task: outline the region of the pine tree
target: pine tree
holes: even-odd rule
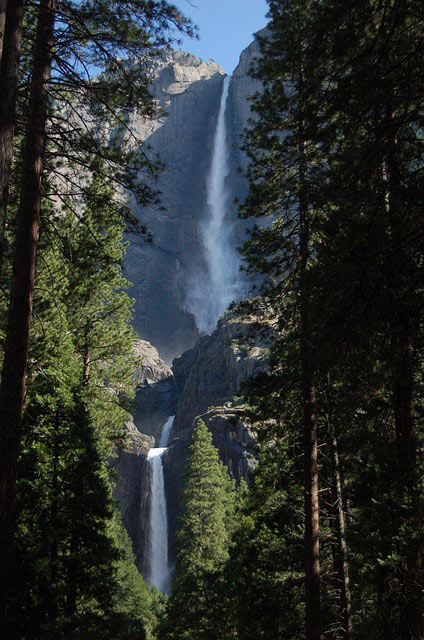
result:
[[[255,228],[243,250],[252,271],[265,275],[261,290],[261,305],[268,305],[270,319],[288,339],[296,339],[300,366],[299,374],[303,408],[302,422],[304,467],[305,561],[305,624],[307,640],[321,640],[321,583],[319,517],[317,375],[320,366],[313,311],[314,232],[318,215],[315,194],[321,159],[311,135],[315,124],[317,106],[314,93],[322,71],[315,60],[307,56],[313,4],[295,1],[283,3],[270,1],[270,35],[260,40],[261,52],[254,74],[264,85],[263,92],[254,101],[253,110],[258,117],[246,134],[244,147],[251,161],[247,174],[249,182],[249,194],[241,209],[245,216],[264,216],[271,222],[260,229]]]
[[[300,392],[294,387],[290,389],[291,381],[286,379],[276,385],[275,372],[271,380],[268,376],[260,376],[251,383],[247,397],[250,407],[249,414],[256,432],[259,459],[252,475],[251,484],[237,519],[238,524],[230,549],[230,557],[225,574],[229,603],[229,616],[236,630],[236,637],[242,640],[265,639],[284,640],[295,640],[303,638],[304,594],[305,577],[303,564],[304,544],[303,538],[302,445],[298,427],[302,414]]]
[[[110,191],[94,177],[88,188],[90,196],[81,208],[79,222],[70,210],[45,217],[38,257],[38,283],[34,299],[35,319],[31,333],[28,395],[24,419],[24,435],[18,482],[18,517],[12,566],[17,587],[9,599],[8,637],[69,638],[83,628],[78,637],[150,638],[156,623],[150,592],[139,576],[111,498],[109,457],[117,443],[121,441],[131,392],[135,359],[132,355],[134,335],[130,327],[131,301],[122,289],[127,284],[119,271],[125,246],[122,242],[122,220],[110,202]],[[35,620],[38,636],[34,635]]]
[[[155,626],[150,593],[137,571],[125,537],[118,523],[117,507],[112,502],[109,478],[109,467],[104,458],[103,447],[90,420],[87,410],[68,385],[72,380],[79,384],[77,363],[68,350],[68,363],[72,363],[73,373],[67,368],[62,356],[59,380],[57,372],[58,364],[52,358],[51,369],[45,361],[44,381],[39,381],[28,405],[24,423],[25,435],[18,488],[18,525],[12,569],[14,590],[10,599],[7,634],[8,639],[30,637],[39,639],[101,636],[105,638],[145,638],[147,631]]]
[[[153,46],[166,44],[170,39],[165,35],[171,24],[191,33],[190,25],[176,8],[166,2],[139,1],[106,3],[95,0],[84,3],[66,2],[58,5],[51,0],[41,0],[36,7],[36,31],[31,64],[31,80],[26,128],[14,257],[13,278],[10,293],[9,317],[5,344],[0,394],[0,509],[2,524],[0,542],[0,625],[4,616],[3,610],[8,583],[7,557],[14,520],[14,499],[21,434],[21,424],[25,398],[28,349],[32,315],[36,259],[38,243],[43,180],[46,176],[45,169],[48,115],[52,112],[53,87],[60,87],[61,97],[69,96],[70,86],[74,87],[74,94],[68,103],[75,109],[76,95],[82,96],[92,108],[91,114],[116,113],[117,107],[139,105],[146,116],[154,112],[145,74],[138,79],[134,67],[131,73],[127,64],[118,62],[118,54],[134,55],[136,60]],[[147,159],[137,164],[133,153],[126,167],[117,144],[108,146],[99,143],[92,131],[87,132],[85,122],[82,133],[73,141],[80,166],[87,167],[87,159],[96,154],[108,158],[113,179],[125,186],[133,185],[140,201],[146,202],[153,196],[146,184],[135,185],[135,176],[142,167],[153,168]],[[56,135],[53,151],[56,157],[69,157],[70,126],[66,124],[65,128],[49,127]],[[89,64],[116,71],[102,77],[97,83],[83,76]],[[54,63],[55,84],[51,82],[53,59]],[[122,115],[115,123],[125,124]],[[6,156],[1,165],[7,166]],[[54,55],[61,48],[61,56]],[[121,92],[117,89],[122,79]],[[143,154],[134,154],[139,160]],[[5,146],[0,152],[8,153]],[[60,153],[57,149],[64,142]]]
[[[177,564],[174,591],[168,608],[167,617],[161,637],[165,638],[210,639],[223,637],[220,622],[220,584],[225,563],[227,559],[231,533],[234,527],[234,482],[230,480],[226,469],[219,460],[218,453],[212,442],[212,436],[203,421],[199,419],[195,430],[184,477],[185,485],[182,496],[183,510],[176,539],[177,549]]]
[[[0,275],[2,271],[5,243],[6,212],[9,195],[9,186],[13,152],[13,145],[16,105],[16,98],[18,86],[19,64],[21,48],[22,28],[24,9],[24,0],[4,2],[8,5],[4,11],[4,31],[0,25],[0,30],[4,33],[3,44],[3,53],[0,59],[0,93],[3,97],[0,106]]]
[[[78,358],[80,362],[80,374],[84,389],[84,397],[94,422],[100,425],[102,438],[121,436],[123,431],[116,427],[127,419],[125,402],[133,396],[133,375],[135,363],[132,346],[136,337],[131,327],[132,313],[132,301],[126,293],[129,283],[122,275],[122,263],[127,244],[123,243],[124,222],[113,201],[113,188],[105,185],[95,171],[81,203],[81,209],[76,219],[72,207],[65,208],[65,213],[46,223],[50,242],[54,243],[65,259],[68,283],[64,301],[66,305],[69,325]]]
[[[423,98],[424,39],[418,25],[424,18],[422,3],[414,2],[362,2],[350,7],[349,14],[337,11],[337,3],[325,2],[320,9],[323,23],[331,19],[337,25],[338,39],[328,48],[332,82],[322,99],[323,119],[320,138],[330,140],[327,180],[322,193],[327,219],[317,258],[331,287],[326,329],[338,352],[331,348],[335,362],[360,380],[363,363],[368,363],[369,351],[373,350],[374,364],[366,370],[370,378],[360,393],[365,403],[361,410],[371,414],[367,433],[369,457],[375,460],[374,474],[380,479],[371,491],[374,504],[381,503],[381,492],[389,492],[391,503],[391,527],[376,523],[382,542],[373,578],[381,638],[420,638],[423,632],[422,589],[423,582],[421,560],[423,540],[419,533],[423,519],[422,491],[420,486],[421,464],[418,453],[420,436],[416,410],[420,403],[417,385],[422,375],[419,365],[421,345],[419,328],[423,302],[418,255],[422,255],[423,247],[419,209],[423,150],[419,111]],[[348,350],[357,352],[356,373],[344,366],[352,363]],[[383,421],[374,412],[378,400]],[[334,326],[343,339],[336,344]],[[373,508],[362,501],[362,508],[369,512]],[[369,388],[374,388],[375,397],[370,397]],[[364,440],[360,449],[366,453]]]
[[[270,37],[264,43],[256,74],[264,83],[264,92],[254,103],[258,118],[247,137],[247,150],[252,159],[246,214],[269,216],[269,224],[254,230],[245,251],[253,271],[266,277],[259,305],[265,308],[278,333],[272,351],[270,384],[298,383],[296,358],[303,362],[298,342],[309,342],[314,385],[319,408],[318,423],[322,429],[321,522],[329,524],[330,537],[321,535],[322,549],[330,542],[334,550],[334,570],[349,558],[352,588],[351,599],[357,629],[352,629],[346,586],[347,569],[343,567],[344,596],[339,598],[337,618],[344,619],[343,627],[335,626],[333,569],[324,556],[322,615],[331,629],[342,637],[415,638],[422,637],[422,461],[419,455],[421,403],[417,392],[422,379],[420,318],[423,304],[419,258],[424,253],[420,223],[423,148],[419,112],[422,102],[423,36],[418,26],[423,16],[422,3],[365,1],[346,6],[328,0],[309,4],[270,2]],[[308,313],[305,332],[295,313],[298,287],[300,283],[296,244],[303,223],[297,216],[304,175],[309,196],[309,267],[306,272]],[[344,472],[346,503],[336,489],[337,515],[324,495],[333,488],[337,466]],[[346,541],[353,551],[350,557],[342,547],[342,535],[335,522],[349,503],[349,514]],[[300,65],[304,84],[300,88],[296,74],[287,74],[287,64]],[[335,436],[340,453],[338,466],[331,457],[331,434]],[[303,173],[298,161],[304,152],[309,163]],[[305,135],[298,137],[300,125]]]

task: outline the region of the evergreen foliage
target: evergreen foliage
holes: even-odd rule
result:
[[[224,628],[221,623],[223,584],[223,571],[228,555],[230,537],[234,528],[234,483],[229,477],[226,469],[219,460],[218,453],[212,442],[212,436],[203,421],[199,419],[194,433],[185,474],[185,486],[182,497],[183,510],[177,535],[177,564],[174,591],[167,612],[160,637],[169,640],[173,638],[204,639],[222,638]]]
[[[12,562],[13,588],[9,601],[7,638],[109,638],[152,638],[156,621],[152,597],[136,568],[127,534],[123,531],[111,493],[109,457],[117,444],[123,442],[123,423],[128,420],[136,360],[133,351],[135,336],[130,326],[131,302],[123,288],[128,285],[121,275],[121,264],[124,252],[122,219],[111,204],[111,191],[94,175],[77,220],[69,207],[56,214],[46,212],[38,257],[38,285],[35,292],[34,317],[30,347],[29,389],[23,423],[24,433],[18,481],[17,525]]]
[[[260,462],[254,472],[248,494],[241,506],[237,530],[232,541],[226,573],[227,588],[231,605],[231,615],[236,632],[234,637],[246,640],[257,638],[301,638],[303,608],[302,597],[304,574],[302,564],[303,554],[302,501],[302,468],[299,464],[300,448],[296,432],[290,428],[290,417],[285,423],[283,415],[278,416],[282,423],[278,422],[267,410],[262,422],[259,422],[260,409],[257,401],[259,386],[255,384],[255,414],[257,422]],[[272,402],[278,414],[277,406],[284,411],[274,394]],[[283,434],[281,424],[285,426]]]
[[[179,570],[183,575],[190,569],[212,572],[224,562],[227,556],[232,522],[233,495],[234,489],[225,467],[219,460],[218,453],[212,442],[212,436],[203,421],[199,420],[193,436],[193,442],[190,448],[188,461],[184,476],[185,486],[182,499],[183,513],[177,537],[178,559]]]
[[[252,106],[257,115],[245,137],[245,149],[252,161],[248,171],[249,195],[242,208],[244,215],[266,216],[265,226],[254,229],[244,251],[252,271],[263,275],[262,295],[246,306],[265,313],[277,332],[271,351],[269,376],[252,386],[249,396],[256,419],[274,418],[276,428],[267,427],[263,437],[268,446],[297,436],[302,416],[299,409],[305,336],[315,393],[320,451],[320,534],[321,592],[320,617],[325,637],[417,640],[423,636],[422,501],[422,413],[419,392],[422,382],[422,270],[423,240],[420,218],[423,150],[419,110],[423,100],[424,38],[418,26],[424,16],[421,2],[360,2],[347,7],[331,1],[317,3],[269,2],[270,24],[253,74],[264,83],[264,92],[256,97]],[[263,501],[255,486],[262,477],[264,496],[274,497],[280,476],[263,447],[252,496],[254,506],[249,513],[258,528]],[[281,447],[278,457],[283,472],[291,473],[287,481],[292,500],[299,499],[299,439],[294,447]],[[284,629],[275,627],[273,637],[304,637],[294,614],[301,614],[310,586],[306,580],[304,597],[291,597],[286,612],[292,611]],[[306,200],[308,216],[308,266],[302,278],[302,205]],[[292,527],[278,537],[281,545],[296,550]],[[306,610],[306,638],[321,636],[309,623]],[[260,633],[254,619],[241,634]],[[286,560],[281,560],[267,578],[276,577]],[[302,315],[302,299],[308,301],[308,323]],[[252,544],[258,536],[251,523]],[[292,560],[299,560],[303,553],[298,549]]]
[[[132,133],[130,137],[137,151],[130,152],[125,109],[137,106],[146,117],[156,112],[147,88],[147,74],[142,66],[146,53],[171,41],[173,28],[191,34],[191,25],[176,8],[165,1],[136,0],[107,3],[99,1],[57,3],[52,0],[44,0],[28,5],[10,0],[3,8],[4,30],[1,75],[5,100],[0,111],[0,269],[4,245],[5,227],[10,218],[7,210],[11,165],[14,149],[14,125],[16,117],[17,87],[29,71],[30,79],[27,100],[22,111],[25,132],[21,155],[21,173],[14,239],[13,274],[8,292],[9,306],[0,389],[0,512],[3,525],[0,531],[0,629],[4,621],[8,585],[7,581],[9,550],[13,532],[15,494],[26,387],[41,210],[44,196],[55,190],[58,199],[74,196],[73,209],[78,214],[77,193],[84,194],[88,170],[98,171],[97,175],[124,190],[131,190],[139,203],[145,204],[155,199],[152,188],[140,178],[143,168],[151,178],[158,166],[144,155]],[[128,209],[120,206],[121,216],[128,218]],[[97,80],[92,77],[93,67],[99,71]],[[21,49],[24,53],[23,65],[19,66]],[[49,182],[50,188],[42,191],[42,185]],[[24,39],[21,48],[21,36],[25,24]],[[145,231],[134,224],[139,232]]]

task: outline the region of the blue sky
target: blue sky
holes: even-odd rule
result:
[[[237,64],[240,53],[252,40],[252,34],[265,26],[266,20],[267,4],[265,0],[171,0],[185,15],[192,18],[193,23],[199,27],[200,41],[184,38],[180,47],[184,50],[199,56],[205,61],[212,59],[223,67],[227,73],[231,74]]]

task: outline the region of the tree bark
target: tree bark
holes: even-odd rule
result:
[[[409,539],[405,546],[404,563],[402,570],[402,602],[398,603],[400,614],[398,635],[400,640],[422,640],[424,634],[422,556],[423,547],[422,536],[418,533],[422,520],[422,510],[417,478],[417,439],[415,426],[414,379],[415,364],[414,359],[414,341],[419,319],[413,301],[416,291],[411,291],[411,275],[414,271],[414,266],[408,253],[408,237],[411,233],[411,221],[403,200],[399,158],[400,151],[396,133],[397,128],[392,107],[388,99],[385,115],[385,125],[388,131],[386,140],[383,167],[384,203],[387,220],[387,232],[389,241],[387,287],[391,292],[389,325],[390,339],[390,361],[392,384],[392,403],[396,438],[398,482],[401,492],[398,508],[402,512],[399,519],[399,526],[406,526],[406,534]]]
[[[410,323],[407,319],[397,339],[397,358],[395,364],[393,394],[396,433],[397,453],[400,475],[405,483],[408,503],[408,531],[410,539],[406,552],[404,572],[404,586],[401,610],[400,630],[401,640],[422,640],[424,635],[423,612],[423,600],[422,596],[423,580],[421,562],[422,548],[421,535],[416,530],[416,526],[420,527],[422,520],[420,516],[420,499],[417,484],[416,461],[416,436],[414,418],[413,383],[413,343]]]
[[[399,159],[399,147],[392,108],[390,104],[386,111],[387,125],[389,131],[386,158],[383,174],[385,181],[385,198],[390,247],[391,280],[388,284],[392,291],[390,331],[392,380],[392,398],[396,437],[397,461],[400,482],[404,491],[407,508],[402,517],[406,524],[410,539],[406,547],[403,575],[403,593],[400,618],[400,640],[421,640],[424,636],[422,556],[423,547],[422,536],[418,534],[417,528],[421,527],[422,519],[421,499],[419,493],[417,471],[417,438],[415,424],[414,377],[415,366],[414,357],[415,328],[419,322],[413,303],[411,304],[410,276],[414,271],[408,251],[408,242],[407,235],[411,233],[409,216],[403,203]]]
[[[89,342],[88,338],[89,330],[89,321],[87,321],[84,330],[84,337],[83,360],[83,367],[82,380],[83,386],[87,386],[89,384],[90,368],[90,363]]]
[[[49,559],[50,575],[46,600],[47,606],[47,615],[50,623],[53,624],[57,621],[58,607],[57,586],[59,573],[58,569],[59,551],[59,541],[57,536],[59,529],[59,470],[60,448],[60,430],[59,432],[61,418],[60,409],[57,409],[55,415],[55,432],[53,436],[52,459],[52,475],[50,521],[51,535],[49,549]]]
[[[332,439],[333,475],[333,488],[335,507],[335,515],[337,543],[337,569],[340,586],[340,603],[343,620],[343,634],[344,640],[351,640],[353,632],[353,625],[350,584],[348,558],[348,551],[346,537],[346,528],[343,501],[342,482],[340,470],[340,464],[337,439],[333,434]]]
[[[304,471],[305,551],[305,591],[306,599],[305,620],[306,640],[321,640],[320,601],[321,597],[319,523],[318,442],[316,406],[316,394],[313,382],[314,376],[314,358],[311,335],[310,296],[308,277],[310,235],[309,230],[309,207],[307,191],[307,162],[302,131],[300,131],[299,158],[299,220],[300,226],[299,249],[300,271],[300,327],[303,415]]]
[[[66,583],[66,589],[65,612],[68,617],[71,618],[75,615],[76,610],[78,587],[79,557],[79,538],[78,533],[74,527],[71,533],[71,537],[69,549],[69,560]]]
[[[15,491],[18,459],[21,437],[21,424],[24,401],[27,360],[32,308],[41,201],[41,185],[46,137],[46,126],[49,98],[49,87],[54,36],[55,6],[54,0],[40,0],[30,93],[30,110],[27,125],[17,230],[13,268],[13,274],[0,393],[0,523],[0,611],[1,621],[4,621],[8,579],[8,561],[10,544],[14,523]]]
[[[7,0],[0,0],[0,64],[1,62],[3,49],[4,35],[5,24],[7,4],[8,4]]]
[[[411,318],[406,312],[404,319],[399,318],[392,329],[393,405],[395,424],[398,474],[404,490],[404,499],[403,520],[407,526],[406,531],[408,542],[406,546],[403,573],[403,590],[400,617],[400,640],[420,640],[424,637],[423,600],[422,596],[423,582],[421,558],[422,554],[422,534],[418,533],[422,523],[421,500],[419,493],[416,464],[417,452],[417,441],[414,416],[414,397],[413,393],[414,377],[414,369],[413,328]]]
[[[377,618],[378,638],[381,640],[399,640],[398,630],[393,618],[393,611],[396,611],[398,603],[394,594],[390,572],[388,568],[383,566],[377,568]]]
[[[2,270],[4,252],[6,215],[9,191],[10,174],[13,152],[13,142],[18,81],[19,63],[21,47],[21,38],[24,7],[24,0],[9,0],[7,7],[3,47],[3,53],[0,68],[0,94],[1,98],[0,107],[0,275]]]

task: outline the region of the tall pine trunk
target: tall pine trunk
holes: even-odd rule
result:
[[[408,518],[407,532],[409,540],[406,551],[405,564],[403,574],[403,595],[401,608],[400,635],[400,640],[421,640],[424,636],[423,613],[423,580],[421,562],[422,549],[421,534],[415,528],[422,526],[422,520],[420,516],[420,499],[417,484],[416,461],[416,436],[414,418],[413,383],[414,368],[413,363],[413,344],[411,323],[409,318],[405,318],[404,326],[398,328],[399,334],[393,338],[396,345],[396,358],[394,364],[393,387],[393,398],[396,433],[397,454],[400,476],[405,483]]]
[[[333,465],[332,471],[333,479],[333,495],[335,511],[335,524],[337,543],[337,571],[340,588],[340,605],[343,622],[343,636],[344,640],[351,640],[353,632],[353,625],[349,571],[345,516],[343,500],[342,478],[340,468],[340,463],[337,437],[331,436]]]
[[[0,0],[0,62],[1,62],[3,47],[4,38],[4,34],[6,15],[7,4],[8,4],[7,0]]]
[[[392,274],[390,283],[393,293],[390,331],[392,382],[392,397],[395,426],[398,473],[405,504],[400,507],[403,511],[402,519],[406,525],[406,533],[410,538],[406,545],[402,579],[403,583],[399,636],[401,640],[421,640],[424,636],[423,605],[423,581],[421,559],[423,548],[421,535],[415,530],[421,526],[421,500],[419,493],[417,467],[417,439],[415,426],[414,385],[415,364],[414,359],[415,327],[418,322],[411,297],[410,286],[410,274],[414,273],[408,251],[409,218],[404,209],[398,155],[399,151],[395,133],[389,136],[384,172],[385,184],[385,200],[391,251],[389,258]],[[388,130],[394,129],[392,108],[387,109]]]
[[[74,526],[71,532],[71,536],[69,548],[69,556],[66,580],[66,587],[65,604],[64,609],[67,617],[70,619],[75,616],[77,604],[78,586],[79,562],[79,535]],[[78,499],[76,495],[75,499],[76,503]]]
[[[59,540],[56,533],[60,527],[59,507],[60,493],[60,484],[59,480],[60,476],[60,423],[62,418],[60,406],[55,413],[55,432],[53,435],[52,460],[51,501],[50,513],[51,533],[49,548],[48,564],[50,571],[50,575],[48,583],[48,593],[46,599],[46,604],[47,614],[50,624],[56,624],[58,613],[58,588],[57,588],[59,576]]]
[[[0,523],[0,614],[4,621],[8,576],[8,561],[10,544],[14,523],[15,491],[18,459],[21,437],[21,424],[24,401],[28,349],[31,320],[41,200],[41,185],[46,137],[46,125],[48,109],[52,54],[54,36],[55,6],[54,0],[40,0],[30,94],[30,109],[26,133],[22,178],[13,270],[13,276],[0,393]]]
[[[22,22],[23,18],[24,0],[9,0],[7,7],[3,46],[3,53],[0,68],[0,94],[1,98],[0,107],[0,273],[1,275],[5,245],[5,228],[11,166],[13,153],[13,140],[15,119],[19,64],[21,45]]]
[[[310,308],[310,290],[308,273],[310,254],[310,235],[309,206],[307,188],[307,163],[302,124],[300,124],[299,165],[299,219],[300,227],[299,248],[300,276],[300,329],[303,413],[304,472],[305,550],[305,589],[306,601],[305,618],[306,640],[321,640],[320,600],[321,596],[319,525],[318,441],[316,406],[316,394],[314,386],[314,356],[312,344]]]

